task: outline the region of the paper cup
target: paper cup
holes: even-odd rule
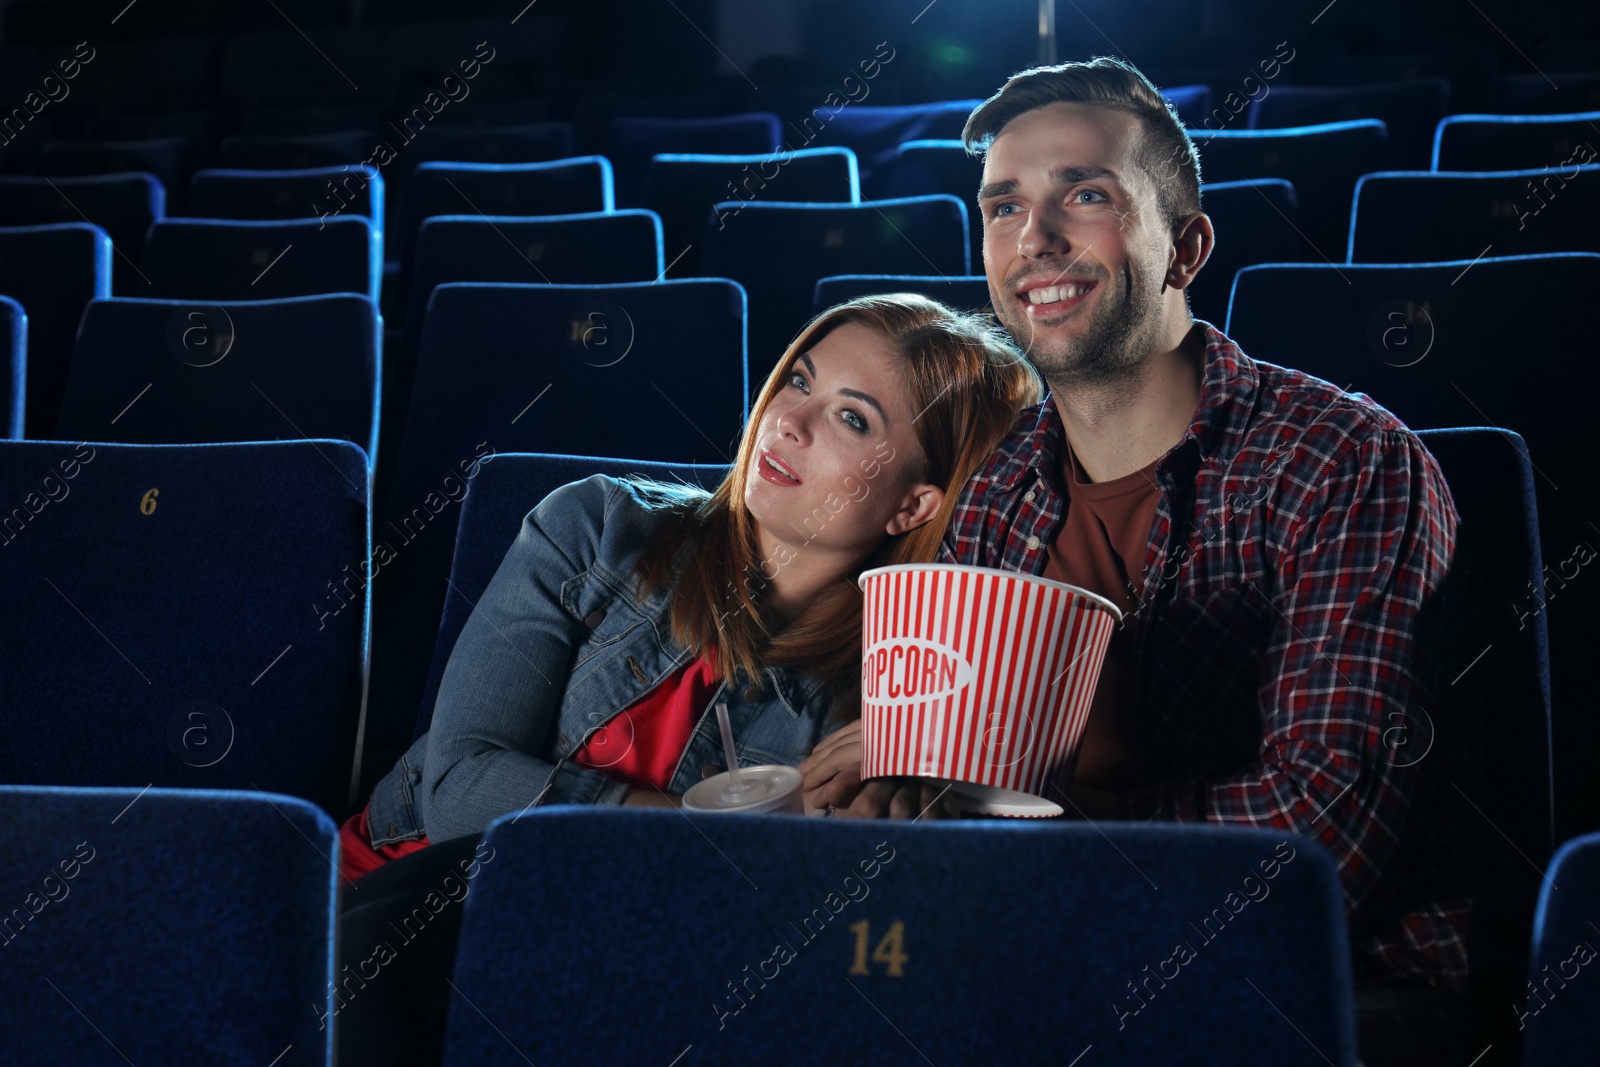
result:
[[[780,765],[761,765],[739,769],[744,790],[735,793],[730,787],[730,775],[726,771],[696,783],[683,796],[684,809],[698,812],[760,813],[788,813],[803,814],[802,776],[796,768]]]
[[[862,704],[863,778],[916,775],[987,787],[983,794],[992,799],[1010,798],[1037,808],[1034,797],[1044,797],[1060,813],[1046,793],[1052,784],[1065,785],[1085,726],[1108,643],[1122,613],[1112,602],[1086,590],[1041,578],[986,568],[943,564],[913,564],[869,570],[859,578],[864,597]]]

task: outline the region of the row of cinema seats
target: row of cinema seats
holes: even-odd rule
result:
[[[387,422],[379,412],[383,382],[380,321],[369,296],[337,294],[270,301],[210,302],[114,298],[89,303],[63,373],[56,439],[160,443],[331,437],[357,444],[372,479],[371,458],[390,448],[386,492],[372,494],[378,540],[408,546],[361,582],[375,585],[373,714],[366,740],[381,766],[404,748],[416,715],[451,558],[454,522],[433,520],[459,466],[489,452],[532,451],[620,455],[679,462],[728,462],[759,367],[747,356],[745,292],[729,280],[687,279],[607,285],[447,283],[433,293],[407,377],[416,384],[404,421]],[[1568,295],[1600,282],[1594,252],[1407,265],[1311,264],[1248,267],[1239,273],[1225,327],[1250,353],[1293,364],[1376,397],[1416,428],[1503,425],[1527,435],[1534,459],[1548,573],[1506,603],[1505,621],[1521,632],[1529,617],[1553,616],[1557,677],[1577,663],[1583,626],[1573,598],[1556,595],[1576,574],[1572,560],[1590,535],[1583,507],[1594,484],[1577,436],[1592,370],[1565,357],[1585,343]],[[795,320],[840,300],[872,292],[915,290],[960,307],[983,303],[982,278],[857,275],[822,279]],[[1566,784],[1575,789],[1594,733],[1577,710],[1557,713]],[[1513,337],[1524,374],[1506,387],[1506,337]],[[1589,815],[1568,802],[1562,825],[1581,827]],[[9,308],[14,344],[24,321],[13,304]],[[16,426],[20,395],[6,406]]]
[[[379,540],[365,522],[365,460],[348,442],[302,441],[198,446],[0,442],[0,499],[40,502],[20,526],[6,517],[0,575],[36,612],[0,620],[14,717],[26,739],[0,760],[0,809],[19,840],[0,874],[0,937],[7,950],[0,1041],[20,1056],[48,1046],[76,1062],[166,1061],[200,1047],[234,1062],[270,1061],[293,1045],[313,1062],[330,1062],[332,1025],[445,906],[464,906],[446,1063],[540,1062],[584,1049],[620,997],[654,1023],[616,1033],[630,1061],[726,1047],[784,1064],[866,1052],[887,1062],[981,1062],[1001,1048],[1072,1056],[1089,1048],[1131,1062],[1236,1063],[1245,1050],[1277,1062],[1354,1063],[1348,939],[1337,877],[1316,843],[1300,838],[1223,827],[834,825],[782,817],[689,822],[677,814],[555,809],[501,820],[459,878],[366,958],[335,960],[330,949],[338,848],[332,814],[345,812],[368,605],[348,566]],[[1493,775],[1472,801],[1510,841],[1502,893],[1529,895],[1549,879],[1529,960],[1527,909],[1511,909],[1502,974],[1483,968],[1485,1007],[1525,1006],[1530,1063],[1564,1063],[1592,1029],[1594,993],[1549,986],[1570,974],[1594,861],[1571,845],[1545,875],[1550,846],[1548,703],[1542,692],[1542,620],[1518,634],[1476,618],[1457,664],[1478,672],[1439,717],[1492,714],[1501,733]],[[1517,434],[1473,428],[1423,432],[1451,484],[1464,523],[1452,575],[1486,601],[1506,598],[1540,569],[1532,468]],[[726,468],[564,456],[498,454],[467,470],[447,599],[430,667],[430,699],[451,647],[528,507],[555,486],[601,471],[712,484]],[[627,884],[638,922],[593,924],[590,885]],[[1477,642],[1492,637],[1501,655],[1467,665]],[[1392,754],[1429,742],[1419,724]],[[710,1008],[683,1009],[695,989]],[[972,987],[949,997],[956,973]]]

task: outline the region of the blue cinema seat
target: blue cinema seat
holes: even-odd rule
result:
[[[10,831],[0,873],[6,911],[0,914],[0,938],[7,966],[0,970],[0,1043],[9,1062],[94,1064],[225,1063],[332,1063],[332,1025],[352,985],[335,986],[333,951],[337,828],[328,815],[302,800],[245,786],[241,791],[0,786],[0,815]]]
[[[731,155],[766,155],[778,149],[783,138],[778,116],[765,112],[748,113],[702,118],[619,117],[610,121],[605,153],[615,167],[617,203],[626,207],[640,207],[646,204],[651,158],[662,153],[681,153]]]
[[[343,292],[378,298],[382,273],[382,239],[371,220],[361,216],[347,215],[323,220],[312,218],[264,221],[170,218],[152,225],[142,261],[139,296],[164,299],[201,300],[260,300]]]
[[[1528,1067],[1577,1067],[1591,1063],[1600,1037],[1600,986],[1589,980],[1600,943],[1593,903],[1600,894],[1600,834],[1590,834],[1567,841],[1551,861],[1542,890],[1533,927],[1533,945],[1525,983],[1512,1007],[1525,1033],[1522,1062]]]
[[[376,531],[377,552],[390,545],[394,556],[376,583],[373,687],[368,735],[380,753],[369,760],[381,775],[410,741],[447,587],[457,516],[448,506],[467,490],[462,469],[481,470],[480,456],[505,452],[567,452],[678,463],[729,463],[746,415],[745,302],[741,288],[724,279],[591,286],[448,284],[436,289],[428,306],[413,394]]]
[[[449,1067],[553,1062],[588,1055],[603,1026],[609,1055],[631,1063],[755,1060],[769,1064],[848,1062],[901,1065],[1044,1062],[1356,1064],[1356,1050],[1344,901],[1332,864],[1317,843],[1291,835],[1219,826],[844,822],[789,816],[694,816],[683,812],[556,808],[504,816],[489,827],[484,844],[493,851],[464,905],[444,1061]],[[626,885],[628,922],[593,923],[595,885]],[[633,1026],[615,1027],[617,1004],[626,1004]]]
[[[934,195],[844,205],[749,201],[716,204],[717,219],[707,224],[702,269],[707,276],[731,278],[743,284],[750,298],[749,353],[752,372],[759,381],[777,362],[789,342],[810,318],[816,283],[820,278],[850,273],[970,275],[967,206],[952,196]]]
[[[37,226],[0,228],[0,293],[15,299],[23,308],[28,318],[26,372],[25,433],[34,439],[50,437],[64,389],[79,321],[90,300],[111,297],[113,245],[103,230],[89,223],[72,222]]]
[[[1436,171],[1483,171],[1536,168],[1562,168],[1596,162],[1596,123],[1600,121],[1600,111],[1531,115],[1456,114],[1442,119],[1436,129],[1433,146],[1432,169]]]
[[[102,228],[111,239],[114,252],[112,290],[120,295],[133,293],[138,284],[137,269],[149,225],[165,216],[166,194],[161,182],[151,174],[125,173],[82,177],[40,177],[12,176],[0,177],[0,226],[18,226],[87,221]]]
[[[371,459],[377,447],[381,320],[371,299],[351,293],[275,300],[220,303],[118,298],[91,302],[84,314],[55,433],[60,439],[152,444],[188,444],[259,440],[337,439],[357,443]]]
[[[404,209],[403,224],[392,237],[386,255],[392,261],[400,261],[425,218],[448,215],[521,216],[550,216],[609,212],[615,209],[610,161],[600,156],[584,156],[539,163],[496,164],[492,163],[424,162],[417,167],[410,180],[409,200]]]
[[[0,442],[0,582],[13,609],[0,616],[0,645],[6,648],[3,729],[22,743],[0,747],[0,781],[17,784],[262,789],[303,797],[334,813],[345,810],[362,698],[370,571],[367,460],[361,449],[346,442],[298,440],[226,445],[141,445],[53,442]]]
[[[321,221],[346,215],[369,218],[380,239],[385,234],[384,181],[377,167],[352,165],[291,170],[243,170],[213,169],[197,172],[191,182],[188,212],[191,217],[259,221],[317,218]]]
[[[1390,133],[1392,166],[1425,167],[1430,159],[1436,123],[1447,114],[1451,84],[1443,78],[1432,77],[1350,86],[1309,86],[1278,84],[1250,104],[1249,129],[1264,129],[1306,126],[1361,119],[1381,119]]]
[[[857,162],[854,153],[844,148],[813,148],[781,153],[764,153],[752,155],[658,154],[650,161],[647,206],[661,215],[669,277],[700,277],[703,233],[717,203],[733,200],[779,200],[789,202],[823,202],[853,204],[860,202]]]
[[[1585,167],[1471,173],[1417,171],[1376,173],[1363,176],[1356,186],[1347,254],[1349,262],[1376,263],[1469,260],[1492,251],[1495,256],[1600,250],[1600,163]]]
[[[462,501],[443,609],[416,726],[418,736],[429,728],[441,677],[462,629],[514,541],[528,513],[555,488],[598,474],[692,485],[710,491],[715,489],[729,468],[723,464],[686,464],[574,455],[507,453],[482,466],[470,492]]]
[[[900,145],[909,141],[957,139],[969,116],[981,101],[976,98],[897,106],[885,106],[852,104],[836,109],[818,107],[804,120],[802,133],[809,138],[807,145],[815,147],[836,145],[851,148],[856,154],[860,165],[863,195],[876,200],[893,194],[888,182]],[[969,201],[973,194],[969,192],[962,200]]]
[[[1301,258],[1314,262],[1339,262],[1348,230],[1350,206],[1356,181],[1361,175],[1384,169],[1388,164],[1388,140],[1386,126],[1379,120],[1369,119],[1281,129],[1190,131],[1201,160],[1201,174],[1207,183],[1282,178],[1293,185],[1299,202],[1299,227],[1304,236]]]

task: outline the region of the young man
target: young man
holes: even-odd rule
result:
[[[1021,72],[972,113],[962,138],[983,160],[984,267],[997,316],[1050,386],[1050,396],[1030,410],[962,494],[940,559],[1043,575],[1111,597],[1125,613],[1108,651],[1071,791],[1056,798],[1070,817],[1222,822],[1285,829],[1317,840],[1332,853],[1347,897],[1364,1062],[1467,1063],[1476,1053],[1467,1008],[1472,828],[1449,781],[1471,786],[1457,745],[1421,760],[1400,753],[1395,734],[1438,718],[1445,584],[1459,520],[1438,464],[1409,429],[1367,397],[1247,356],[1214,326],[1190,317],[1185,292],[1213,249],[1213,226],[1201,209],[1198,153],[1156,88],[1129,64],[1107,58]],[[843,814],[901,814],[932,799],[927,789],[886,779],[859,785],[845,765],[859,743],[842,730],[802,767],[813,803],[835,803]]]
[[[1461,1019],[1468,987],[1466,846],[1451,832],[1435,765],[1397,758],[1391,728],[1437,710],[1443,588],[1459,521],[1439,466],[1411,431],[1367,397],[1247,356],[1214,326],[1191,318],[1184,293],[1213,249],[1213,227],[1201,209],[1198,154],[1155,87],[1131,66],[1108,58],[1019,73],[971,115],[962,138],[983,156],[984,264],[995,312],[1052,388],[966,489],[945,545],[948,560],[1050,576],[1116,599],[1126,616],[1109,649],[1071,795],[1060,798],[1070,815],[1236,823],[1285,829],[1319,840],[1334,856],[1346,895],[1357,981],[1381,991],[1358,995],[1365,1062],[1381,1062],[1380,1046],[1422,1037],[1429,1020]],[[1377,1034],[1398,1006],[1398,1033]]]

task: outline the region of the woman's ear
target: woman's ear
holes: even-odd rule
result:
[[[921,483],[910,488],[903,499],[901,508],[892,516],[886,526],[887,535],[894,536],[905,533],[929,522],[936,516],[945,498],[945,491],[933,483]]]

